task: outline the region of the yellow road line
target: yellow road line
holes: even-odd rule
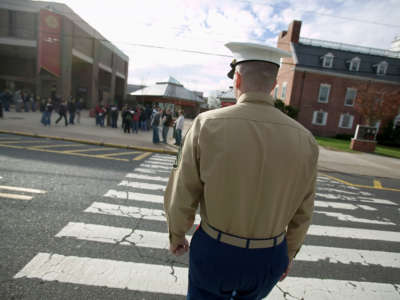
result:
[[[362,188],[372,189],[376,189],[390,191],[400,192],[400,189],[394,188],[390,188],[384,187],[378,188],[374,186],[370,186],[357,184],[354,184],[343,180],[329,175],[323,174],[325,173],[319,173],[323,176],[331,179],[349,186],[357,187]]]
[[[34,197],[30,196],[22,195],[12,194],[4,193],[0,193],[0,198],[6,198],[20,200],[30,200]]]
[[[97,156],[108,157],[117,156],[128,155],[140,153],[143,153],[139,151],[134,151],[132,152],[126,152],[114,153],[99,155]]]
[[[1,143],[2,142],[13,141],[18,141],[23,139],[20,138],[0,138]]]
[[[55,145],[50,145],[36,146],[32,146],[32,148],[40,149],[49,148],[66,147],[82,147],[82,145],[72,144],[53,144]]]
[[[378,189],[382,189],[383,188],[381,182],[378,180],[374,180],[373,183],[374,183],[374,187]]]
[[[99,157],[95,155],[91,155],[82,153],[67,153],[64,151],[59,151],[44,149],[39,149],[32,147],[17,146],[9,145],[4,145],[0,143],[0,147],[12,148],[17,149],[21,149],[32,150],[42,152],[52,153],[68,155],[84,157],[97,158],[104,159],[122,161],[127,162],[131,161],[129,159],[125,159],[109,157]]]
[[[47,193],[45,192],[47,191],[35,189],[25,188],[10,186],[4,186],[0,185],[0,189],[5,190],[16,191],[21,192],[25,192],[41,194]]]
[[[100,148],[90,148],[84,149],[70,150],[61,151],[64,153],[71,153],[88,152],[92,152],[106,150],[114,150],[114,148],[110,148],[100,147],[102,148],[98,147]]]
[[[146,152],[134,158],[134,160],[139,161],[137,160],[141,160],[151,155],[153,153],[149,152]]]
[[[34,141],[32,140],[28,141],[21,140],[17,141],[12,141],[6,143],[8,144],[21,144],[21,143],[23,144],[28,143],[26,144],[30,143],[28,144],[33,143],[39,143],[48,142],[46,141],[39,141],[41,140]],[[1,141],[0,144],[7,144],[5,143],[7,142]]]

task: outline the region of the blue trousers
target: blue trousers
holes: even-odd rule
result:
[[[153,126],[153,143],[158,144],[160,142],[159,135],[159,130],[158,126]]]
[[[287,246],[286,239],[280,244],[274,247],[258,249],[247,249],[233,246],[216,240],[212,238],[199,227],[194,234],[191,241],[190,250],[188,300],[201,300],[205,299],[210,300],[224,299],[247,300],[261,299],[267,296],[285,271],[289,262],[287,252]]]
[[[169,128],[168,126],[163,126],[162,130],[162,134],[163,142],[166,143],[167,143],[167,140]]]
[[[182,130],[180,129],[176,129],[176,134],[175,132],[176,136],[175,137],[176,141],[176,145],[180,145],[181,144],[182,134]]]

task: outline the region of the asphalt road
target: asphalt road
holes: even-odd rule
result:
[[[167,231],[161,201],[167,178],[172,166],[173,156],[139,152],[39,139],[0,135],[0,299],[184,299],[187,283],[187,255],[181,258],[172,257],[167,250]],[[274,289],[269,299],[400,299],[400,181],[335,173],[319,174],[314,218],[309,233],[292,269],[291,276]]]

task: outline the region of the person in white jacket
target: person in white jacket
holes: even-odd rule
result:
[[[181,144],[182,136],[182,132],[184,124],[184,117],[183,112],[181,109],[179,112],[179,116],[177,120],[176,121],[176,133],[175,138],[176,140],[175,145],[180,146]]]

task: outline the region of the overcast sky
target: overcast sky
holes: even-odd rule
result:
[[[229,66],[231,53],[223,45],[230,41],[253,42],[275,46],[279,32],[286,29],[293,19],[302,20],[301,37],[340,42],[378,48],[388,49],[395,36],[400,35],[400,22],[399,18],[400,4],[399,0],[269,0],[83,0],[59,0],[54,2],[61,2],[66,4],[126,54],[130,57],[128,83],[150,85],[172,76],[189,89],[203,91],[207,95],[209,91],[217,89],[226,90],[233,83],[226,76]],[[217,55],[207,55],[139,46],[134,44],[150,45],[162,47],[212,53]]]

